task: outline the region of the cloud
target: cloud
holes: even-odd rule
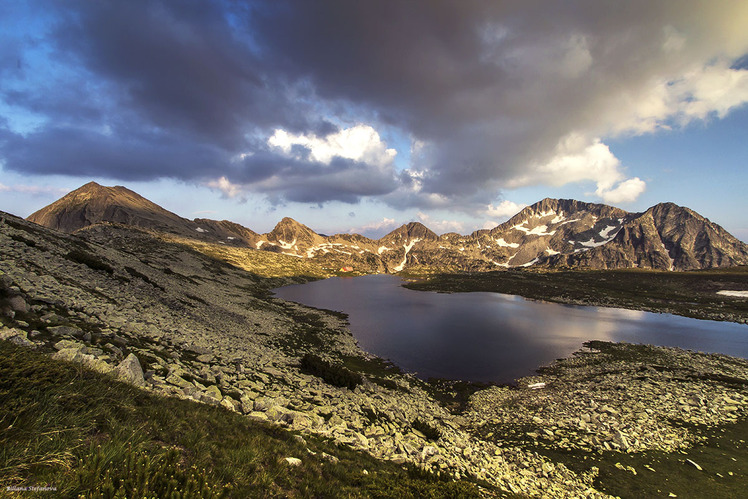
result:
[[[376,239],[386,234],[398,226],[394,219],[385,217],[381,220],[372,222],[350,229],[348,232],[352,234],[361,234]]]
[[[462,222],[453,220],[436,220],[426,213],[418,212],[417,215],[418,219],[426,226],[438,233],[456,232],[461,233],[464,229],[466,225]]]
[[[594,194],[605,201],[629,202],[645,190],[645,174],[621,163],[607,147],[612,139],[681,127],[696,121],[722,118],[748,101],[748,68],[735,63],[748,54],[747,3],[738,1],[701,2],[694,0],[587,2],[575,7],[541,2],[321,1],[292,0],[229,2],[134,0],[126,2],[40,2],[44,16],[22,7],[4,7],[3,17],[9,27],[0,37],[0,156],[4,169],[24,173],[106,177],[122,181],[169,178],[209,185],[238,200],[248,193],[259,193],[275,204],[290,202],[319,203],[375,198],[396,207],[445,208],[475,213],[500,209],[492,205],[506,189],[522,186],[594,183]]]
[[[646,184],[640,178],[625,179],[620,162],[599,138],[591,139],[573,132],[558,143],[549,160],[541,164],[533,165],[525,175],[514,178],[507,184],[513,187],[541,184],[556,186],[577,182],[592,181],[596,184],[595,194],[606,202],[632,202],[645,190]]]
[[[614,204],[631,202],[637,199],[646,189],[646,183],[637,177],[635,177],[618,183],[615,187],[606,189],[599,187],[596,193],[605,203]]]
[[[520,211],[528,205],[520,203],[519,204],[508,200],[503,200],[498,205],[488,204],[485,210],[485,215],[491,217],[501,218],[514,216]]]
[[[381,167],[386,167],[392,163],[397,151],[386,146],[375,129],[368,125],[359,124],[350,128],[343,129],[321,138],[314,135],[299,134],[295,135],[281,129],[276,129],[273,134],[268,140],[268,145],[283,152],[287,156],[303,159],[300,149],[307,151],[310,160],[330,164],[334,157],[349,159]]]
[[[20,184],[14,185],[7,185],[0,183],[0,192],[9,192],[33,195],[49,195],[62,196],[68,193],[69,189],[47,186],[24,185]]]
[[[225,197],[230,198],[234,198],[240,196],[244,192],[241,186],[232,183],[224,176],[220,177],[220,178],[206,182],[205,185],[213,189],[216,189],[222,192]]]

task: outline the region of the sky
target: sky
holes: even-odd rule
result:
[[[25,217],[88,181],[128,187],[181,216],[232,220],[261,233],[288,215],[322,233],[359,232],[376,238],[409,221],[421,221],[437,233],[493,227],[545,196],[609,204],[637,213],[666,200],[694,209],[745,242],[748,238],[748,1],[589,1],[294,0],[234,1],[10,1],[0,2],[0,210]]]

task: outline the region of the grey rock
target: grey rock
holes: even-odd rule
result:
[[[183,389],[186,388],[195,388],[191,383],[179,376],[175,374],[171,374],[165,379],[166,383],[176,386]]]
[[[79,328],[67,326],[54,326],[46,328],[52,334],[56,336],[62,336],[83,337],[83,331]]]
[[[26,313],[29,309],[28,305],[23,297],[19,295],[17,295],[8,299],[8,304],[11,309],[16,312]]]
[[[82,359],[81,355],[82,355],[80,348],[63,348],[51,356],[57,360],[62,360],[76,362]]]
[[[216,385],[210,385],[203,394],[203,395],[209,399],[218,403],[223,399],[223,395],[220,390]]]
[[[145,382],[141,365],[137,357],[131,352],[117,367],[115,371],[119,377],[128,382],[137,386],[144,386]]]
[[[225,408],[235,412],[240,412],[241,408],[241,404],[229,396],[225,396],[220,402],[220,405]]]

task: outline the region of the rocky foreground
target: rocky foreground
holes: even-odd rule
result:
[[[602,451],[629,453],[652,449],[673,451],[697,444],[699,437],[686,423],[720,425],[744,419],[748,408],[748,361],[717,355],[706,355],[672,349],[601,344],[546,368],[540,376],[519,380],[517,387],[494,387],[474,393],[465,412],[454,413],[432,396],[427,385],[412,376],[383,368],[359,348],[340,316],[271,298],[266,280],[178,245],[165,243],[148,232],[109,226],[90,231],[83,238],[58,233],[5,214],[0,225],[0,260],[1,338],[113,374],[150,391],[216,405],[304,433],[315,433],[394,462],[410,462],[436,473],[480,479],[508,491],[531,496],[558,497],[606,497],[594,488],[596,469],[575,472],[533,450],[538,444],[590,453]],[[336,365],[347,361],[361,367],[361,380],[352,388],[335,386],[303,369],[301,359],[310,353]],[[629,354],[636,348],[647,350],[633,357]]]

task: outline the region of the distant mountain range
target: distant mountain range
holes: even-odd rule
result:
[[[449,233],[439,236],[421,223],[411,222],[376,240],[356,234],[321,235],[291,218],[283,218],[270,233],[260,234],[233,222],[204,219],[188,220],[166,210],[125,187],[106,187],[90,182],[30,216],[28,220],[44,226],[71,233],[93,225],[112,223],[134,226],[207,242],[281,253],[308,260],[326,268],[350,267],[356,271],[397,273],[408,269],[428,268],[442,270],[484,271],[525,267],[606,269],[617,268],[640,268],[678,271],[740,265],[748,265],[748,246],[734,237],[721,227],[687,208],[670,203],[657,204],[643,213],[630,213],[615,207],[572,200],[547,198],[522,210],[508,221],[490,230],[480,230],[468,235]]]

